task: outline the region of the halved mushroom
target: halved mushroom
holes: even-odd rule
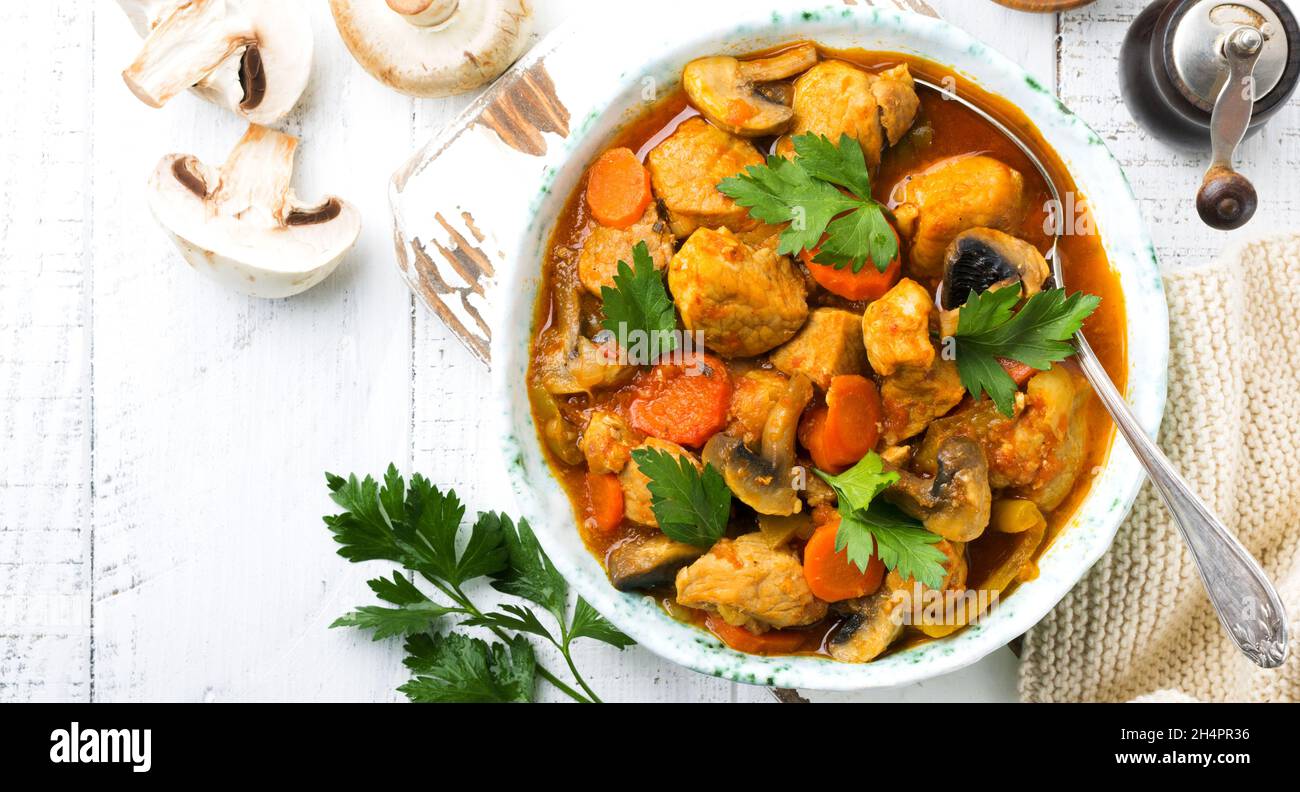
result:
[[[811,44],[803,44],[766,58],[744,61],[724,56],[706,57],[690,62],[683,71],[683,83],[691,103],[714,125],[734,135],[745,137],[766,137],[784,133],[793,121],[794,113],[788,104],[770,97],[781,95],[763,89],[763,84],[786,79],[806,71],[817,63],[819,58],[816,47]]]
[[[182,91],[193,88],[197,94],[258,124],[272,124],[288,113],[297,103],[308,83],[313,55],[313,37],[306,9],[301,3],[264,0],[118,0],[131,22],[145,42],[135,61],[122,73],[125,81],[134,94],[151,107],[161,107]]]
[[[471,91],[496,79],[522,55],[531,40],[532,16],[529,0],[386,0],[331,0],[330,4],[338,31],[355,60],[377,80],[402,93],[422,97],[442,97]]]
[[[653,588],[670,584],[674,581],[677,572],[703,555],[707,549],[675,541],[661,534],[648,537],[634,537],[618,543],[607,553],[606,566],[611,583],[615,589],[625,592]]]
[[[636,367],[620,364],[617,346],[612,344],[599,345],[581,334],[581,285],[572,280],[567,280],[554,289],[555,300],[552,325],[540,337],[538,347],[541,354],[537,366],[540,382],[547,391],[555,395],[590,393],[595,390],[625,384],[636,372]]]
[[[703,460],[721,471],[729,489],[743,502],[762,515],[788,516],[801,511],[802,503],[793,484],[796,433],[800,417],[813,397],[813,386],[804,374],[795,374],[790,380],[783,394],[770,412],[762,434],[761,451],[758,455],[747,448],[741,439],[725,433],[714,435],[703,448]]]
[[[1001,288],[1017,282],[1022,283],[1022,296],[1027,298],[1039,292],[1052,272],[1042,253],[1030,243],[1000,231],[989,228],[975,228],[959,234],[950,245],[945,255],[942,303],[945,309],[954,310],[964,305],[972,293]]]
[[[922,520],[927,530],[953,542],[968,542],[982,535],[989,524],[992,501],[987,462],[983,449],[975,441],[953,436],[939,448],[937,473],[931,480],[903,470],[896,471],[901,478],[886,490],[884,497],[912,517]]]
[[[302,203],[290,187],[298,138],[252,124],[222,167],[213,170],[191,155],[175,154],[163,158],[150,181],[149,200],[152,211],[192,267],[234,289],[256,297],[281,298],[301,293],[326,279],[358,239],[361,218],[355,209],[334,196],[314,204]]]
[[[837,609],[847,616],[827,642],[827,650],[834,659],[841,662],[862,663],[871,661],[887,650],[902,632],[904,619],[898,610],[910,601],[905,588],[895,588],[890,581],[873,595],[837,605]]]

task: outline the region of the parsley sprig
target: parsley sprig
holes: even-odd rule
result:
[[[926,530],[920,522],[908,516],[890,504],[878,501],[877,497],[900,478],[897,473],[885,471],[880,456],[871,452],[852,468],[838,476],[815,470],[836,492],[841,523],[836,536],[836,552],[846,552],[850,562],[865,572],[872,556],[877,555],[888,570],[897,571],[902,578],[916,580],[933,590],[940,587],[946,574],[944,566],[947,557],[935,545],[941,537]]]
[[[621,339],[633,338],[633,333],[644,333],[647,339],[659,338],[658,349],[664,352],[670,352],[677,348],[677,325],[674,305],[665,287],[662,276],[656,268],[645,241],[636,244],[633,251],[634,267],[621,260],[617,264],[617,272],[613,278],[615,289],[603,285],[601,290],[605,317],[601,326]]]
[[[363,480],[326,474],[331,498],[346,511],[323,519],[341,546],[337,553],[353,562],[384,560],[396,562],[434,587],[450,604],[437,603],[400,572],[368,581],[371,589],[387,606],[363,606],[339,618],[330,627],[354,627],[371,631],[375,640],[405,635],[406,664],[414,677],[398,689],[414,702],[532,702],[538,675],[578,702],[600,702],[574,665],[570,650],[573,640],[589,638],[623,648],[634,643],[580,598],[571,617],[567,612],[567,584],[543,552],[527,522],[490,512],[481,513],[467,534],[462,528],[465,510],[454,491],[443,492],[418,473],[407,483],[392,465],[381,484],[368,476]],[[487,576],[496,590],[542,607],[558,623],[558,637],[546,627],[533,609],[509,602],[486,614],[465,594],[466,583]],[[582,692],[577,691],[539,663],[526,635],[537,635],[558,648]],[[454,619],[462,626],[486,628],[497,640],[492,643],[441,627]]]
[[[977,401],[986,391],[1003,415],[1013,416],[1016,384],[998,361],[998,357],[1014,360],[1043,371],[1074,354],[1075,350],[1070,341],[1100,304],[1101,298],[1091,294],[1077,293],[1069,296],[1060,288],[1039,292],[1028,299],[1018,312],[1014,310],[1020,300],[1021,288],[1018,283],[993,291],[973,293],[961,309],[955,340],[956,363],[963,384]]]
[[[644,448],[632,451],[632,457],[641,472],[650,479],[648,486],[652,498],[651,507],[662,532],[673,540],[705,548],[710,547],[724,536],[729,518],[732,495],[721,473],[711,465],[705,465],[701,472],[691,461],[659,449]]]
[[[860,272],[869,260],[883,273],[898,254],[898,241],[884,213],[884,207],[871,197],[871,178],[860,143],[845,133],[837,144],[822,135],[808,134],[793,137],[795,156],[792,160],[773,155],[764,165],[750,166],[741,174],[722,181],[717,188],[745,208],[759,221],[771,224],[791,223],[781,234],[778,252],[787,256],[821,248],[813,261],[840,269],[851,265],[854,273]]]

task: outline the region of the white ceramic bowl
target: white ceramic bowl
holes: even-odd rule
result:
[[[517,66],[514,83],[483,99],[433,142],[395,179],[393,197],[402,270],[414,288],[459,334],[482,337],[470,347],[493,362],[492,392],[484,397],[485,429],[500,439],[504,471],[517,497],[517,513],[531,522],[551,559],[580,595],[643,646],[676,663],[733,681],[793,688],[849,690],[907,684],[963,668],[1024,633],[1046,614],[1104,553],[1137,494],[1144,475],[1132,453],[1119,441],[1077,514],[1043,556],[1038,578],[1021,586],[980,623],[948,638],[898,652],[866,665],[851,665],[814,657],[761,657],[734,652],[703,631],[671,619],[651,598],[614,591],[597,559],[583,546],[569,501],[548,468],[532,421],[524,383],[541,262],[556,218],[589,163],[619,127],[645,110],[645,97],[672,87],[686,62],[704,54],[745,53],[799,38],[833,47],[913,53],[948,66],[1020,108],[1055,148],[1090,201],[1110,262],[1119,275],[1128,307],[1128,398],[1146,430],[1154,434],[1163,413],[1168,349],[1167,310],[1153,250],[1126,178],[1098,136],[1020,67],[954,27],[930,17],[859,5],[757,0],[743,4],[694,2],[687,26],[670,13],[638,16],[636,37],[626,36],[626,20],[613,24],[596,15],[552,34]],[[517,109],[539,135],[500,124],[502,114]]]

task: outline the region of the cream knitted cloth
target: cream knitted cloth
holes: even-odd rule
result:
[[[1245,659],[1221,630],[1189,554],[1154,490],[1147,484],[1107,554],[1025,639],[1019,692],[1025,701],[1124,701],[1160,692],[1160,698],[1241,701],[1300,701],[1300,527],[1300,325],[1295,308],[1300,297],[1300,235],[1249,243],[1213,266],[1166,277],[1171,324],[1169,399],[1160,442],[1174,464],[1262,565],[1278,587],[1290,620],[1291,654],[1282,668],[1264,672]]]

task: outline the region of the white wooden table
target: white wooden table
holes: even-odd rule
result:
[[[321,472],[379,472],[391,461],[456,488],[474,509],[489,509],[479,462],[490,443],[475,420],[487,375],[430,314],[415,304],[395,271],[386,199],[388,177],[409,153],[469,100],[417,101],[385,91],[354,64],[338,39],[323,0],[310,0],[318,52],[312,86],[283,128],[304,138],[296,185],[304,197],[335,191],[360,207],[366,222],[359,247],[327,283],[296,299],[269,303],[234,295],[191,273],[155,225],[145,205],[143,183],[161,155],[180,150],[219,163],[243,130],[237,119],[188,95],[155,112],[133,99],[118,76],[139,42],[113,2],[68,1],[0,4],[0,27],[25,32],[0,49],[0,456],[0,700],[394,700],[404,675],[397,645],[326,627],[335,616],[371,599],[363,581],[384,567],[351,565],[338,558],[318,515],[331,511]],[[1204,163],[1147,141],[1117,97],[1115,61],[1122,35],[1144,0],[1101,0],[1081,11],[1039,17],[1008,11],[985,0],[929,0],[943,15],[1037,73],[1104,136],[1131,176],[1166,268],[1209,261],[1233,237],[1202,227],[1190,203]],[[586,647],[579,658],[595,688],[610,700],[765,701],[768,692],[699,676],[641,651]],[[1300,218],[1300,112],[1292,106],[1246,147],[1244,167],[1258,185],[1263,208],[1246,234],[1294,228]],[[1015,660],[1004,650],[967,672],[903,690],[851,697],[858,700],[999,699],[1015,696]],[[541,32],[585,7],[580,0],[536,0]]]

